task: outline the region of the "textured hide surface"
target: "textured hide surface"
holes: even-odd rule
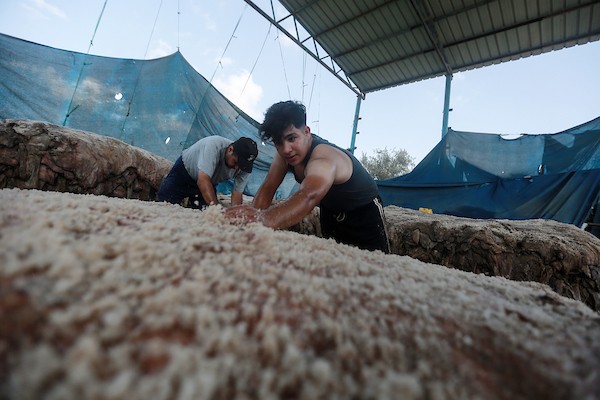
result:
[[[225,222],[217,205],[201,212],[177,206],[102,196],[10,189],[0,191],[0,398],[23,399],[123,399],[371,398],[436,399],[463,398],[494,399],[580,399],[600,396],[600,316],[582,303],[560,296],[544,284],[519,282],[427,264],[409,257],[364,251],[312,236],[254,226],[241,227]]]
[[[93,194],[145,200],[153,200],[163,178],[170,170],[172,163],[167,160],[113,138],[41,122],[22,120],[0,120],[0,188],[38,189],[52,191]]]
[[[457,269],[521,281],[534,281],[547,284],[559,294],[581,301],[594,310],[600,311],[600,240],[587,232],[566,224],[543,220],[513,221],[480,220],[440,215],[431,215],[388,205],[385,210],[392,252],[399,255],[407,255],[425,262],[433,263]],[[112,138],[45,123],[23,120],[2,120],[0,124],[0,188],[21,188],[78,193],[87,193],[117,197],[153,200],[163,178],[173,166],[171,162]],[[292,231],[319,236],[318,208],[312,213],[299,224],[291,228]],[[221,201],[226,205],[230,196],[221,196]],[[245,203],[252,202],[252,197],[245,197]]]

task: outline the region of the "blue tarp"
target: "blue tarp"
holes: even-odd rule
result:
[[[56,49],[0,34],[0,118],[39,120],[116,138],[173,161],[188,147],[203,136],[220,135],[234,140],[241,136],[251,137],[259,143],[259,156],[245,194],[254,195],[264,178],[275,153],[272,144],[262,144],[258,134],[258,123],[230,102],[203,77],[197,73],[179,52],[156,60],[142,60],[109,58]],[[499,135],[450,131],[442,140],[410,174],[377,183],[385,204],[417,209],[421,207],[430,208],[433,212],[467,217],[519,219],[546,218],[581,226],[589,215],[592,206],[597,205],[600,185],[600,118],[560,133],[541,135],[524,135],[518,139],[508,140]],[[290,174],[276,195],[279,199],[289,196],[297,185]],[[595,216],[600,221],[600,209]]]
[[[559,133],[534,135],[526,134],[514,139],[506,139],[501,135],[454,131],[450,129],[434,149],[408,174],[391,179],[377,182],[384,204],[414,209],[429,208],[435,213],[483,219],[550,219],[580,226],[589,218],[592,208],[598,204],[600,191],[600,117],[587,123]]]
[[[182,150],[203,137],[217,135],[234,140],[242,135],[252,138],[259,144],[259,155],[245,193],[253,196],[263,180],[275,154],[274,145],[267,143],[263,145],[258,135],[258,123],[230,102],[188,63],[180,52],[156,60],[142,60],[109,58],[56,49],[0,34],[0,119],[27,119],[43,121],[113,137],[173,161],[180,155]],[[287,197],[296,183],[291,174],[281,186],[275,197]]]

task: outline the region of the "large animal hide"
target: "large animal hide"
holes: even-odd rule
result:
[[[0,188],[8,188],[37,189],[62,192],[83,193],[149,200],[153,200],[163,178],[170,170],[172,162],[141,149],[110,137],[36,121],[20,120],[0,120]]]
[[[12,189],[0,189],[0,398],[23,399],[117,399],[343,398],[410,399],[482,398],[489,399],[579,399],[600,397],[600,316],[582,303],[560,296],[544,284],[517,282],[424,263],[409,257],[364,251],[313,236],[273,230],[258,225],[238,226],[225,221],[218,205],[203,212],[172,205],[100,196]]]

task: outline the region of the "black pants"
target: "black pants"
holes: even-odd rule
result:
[[[385,253],[390,253],[389,243],[384,223],[383,207],[379,198],[376,199],[364,206],[348,212],[334,212],[322,206],[320,208],[320,219],[322,235],[326,238],[332,238],[339,242],[355,246],[367,250],[380,250]]]
[[[157,201],[165,201],[174,204],[181,204],[184,198],[189,198],[188,204],[190,208],[201,208],[208,205],[201,194],[196,181],[188,174],[180,156],[174,164],[170,172],[163,180],[157,194]],[[216,192],[214,185],[213,188]]]

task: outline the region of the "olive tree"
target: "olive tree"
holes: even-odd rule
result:
[[[368,156],[363,152],[361,156],[360,161],[374,179],[379,180],[388,179],[397,176],[405,174],[411,171],[414,166],[414,159],[409,155],[407,151],[403,149],[397,150],[394,149],[390,150],[387,147],[383,149],[374,149],[374,155]]]

